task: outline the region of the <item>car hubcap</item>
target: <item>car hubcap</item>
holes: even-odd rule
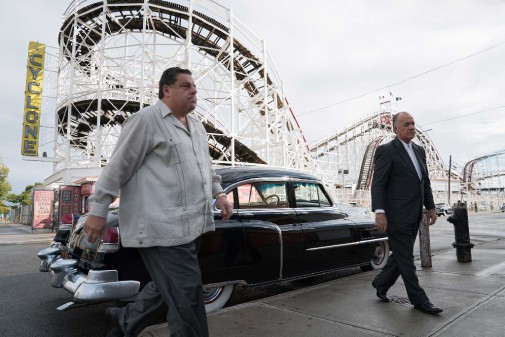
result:
[[[212,287],[208,288],[204,287],[204,293],[203,291],[205,305],[206,304],[208,304],[214,302],[221,294],[223,290],[223,287]]]
[[[380,265],[383,262],[384,258],[384,251],[385,251],[383,242],[381,242],[381,243],[377,245],[373,259],[373,263],[376,265]]]

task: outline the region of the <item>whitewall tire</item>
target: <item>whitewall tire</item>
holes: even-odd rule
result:
[[[377,245],[375,250],[374,255],[369,265],[360,267],[364,271],[375,270],[382,269],[386,264],[390,254],[390,249],[389,242],[387,241],[380,241]]]
[[[390,251],[389,242],[387,241],[382,241],[377,245],[374,256],[370,263],[371,266],[373,270],[381,269],[385,266],[389,257]]]
[[[204,287],[204,299],[206,311],[208,313],[212,312],[219,309],[223,308],[232,295],[234,288],[234,284],[229,285],[214,287]]]

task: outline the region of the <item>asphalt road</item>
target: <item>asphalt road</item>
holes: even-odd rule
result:
[[[105,335],[105,324],[103,313],[107,305],[101,305],[62,312],[56,310],[57,307],[71,300],[70,294],[63,290],[50,287],[50,275],[38,271],[38,260],[36,253],[40,250],[47,247],[47,244],[30,244],[28,245],[12,245],[0,246],[0,291],[2,298],[0,302],[0,323],[1,329],[0,336],[21,337],[33,336],[44,337],[63,336],[84,337]]]

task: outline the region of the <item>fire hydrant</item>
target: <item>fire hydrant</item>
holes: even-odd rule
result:
[[[454,225],[455,233],[455,241],[452,245],[456,250],[457,258],[458,262],[472,262],[471,250],[474,246],[474,244],[470,242],[469,228],[467,206],[466,202],[463,203],[459,201],[453,207],[453,215],[452,215],[446,219]]]

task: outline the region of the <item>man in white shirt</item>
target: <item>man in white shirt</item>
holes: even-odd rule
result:
[[[154,104],[141,110],[129,118],[123,128],[111,159],[105,167],[95,187],[95,192],[90,199],[91,210],[84,227],[89,242],[95,242],[104,233],[108,208],[121,189],[120,217],[121,242],[124,247],[137,247],[152,280],[145,286],[134,302],[123,308],[109,308],[106,313],[109,328],[107,336],[137,336],[155,317],[166,315],[171,337],[208,337],[208,331],[200,269],[197,258],[200,236],[206,232],[215,230],[210,201],[215,198],[223,219],[228,219],[232,213],[232,205],[227,199],[220,184],[221,178],[212,170],[208,147],[207,135],[203,124],[191,112],[195,109],[197,101],[197,90],[190,70],[174,67],[166,70],[159,81],[159,100]]]

